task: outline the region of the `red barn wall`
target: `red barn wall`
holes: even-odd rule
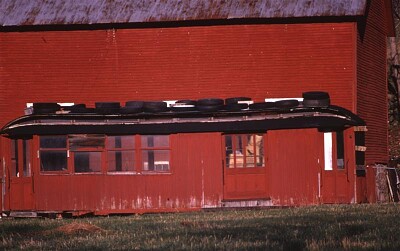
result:
[[[355,38],[356,28],[354,23],[314,23],[309,24],[228,25],[222,26],[105,30],[17,32],[2,33],[0,37],[0,62],[2,71],[0,89],[0,125],[22,114],[26,102],[71,102],[92,104],[96,101],[105,101],[150,100],[213,97],[249,96],[258,101],[268,98],[281,97],[301,97],[302,92],[308,90],[327,90],[331,95],[333,103],[353,109],[353,87],[355,83]]]
[[[378,162],[383,163],[387,163],[388,159],[387,106],[387,87],[386,56],[386,34],[385,9],[384,2],[380,0],[372,1],[369,9],[365,26],[359,28],[357,43],[357,113],[366,121],[368,130],[366,134],[366,144],[367,148],[366,155],[366,163],[370,165]]]
[[[257,102],[267,98],[301,97],[302,92],[312,90],[329,91],[333,103],[355,111],[354,101],[356,78],[356,25],[352,23],[231,25],[221,26],[77,31],[53,31],[0,33],[0,68],[2,73],[0,87],[0,125],[23,114],[26,102],[72,102],[92,105],[97,101],[157,100],[214,97],[250,96]],[[36,203],[37,210],[95,210],[100,212],[104,210],[123,211],[131,208],[161,210],[180,208],[197,208],[218,205],[222,198],[221,138],[217,133],[188,135],[184,134],[174,135],[172,163],[176,163],[171,175],[138,175],[133,177],[102,175],[92,175],[91,182],[85,182],[85,175],[63,175],[59,176],[39,175],[35,184]],[[272,197],[284,200],[297,195],[292,189],[285,195],[275,187],[270,186]],[[306,192],[305,201],[315,201],[316,189]],[[272,149],[279,141],[279,137],[271,137],[268,143]],[[308,185],[317,188],[317,179],[314,174]],[[319,167],[310,166],[306,171],[315,174]],[[271,173],[285,174],[272,165]],[[316,161],[312,155],[304,159],[305,163]],[[53,186],[62,187],[61,193],[52,191]],[[300,137],[296,142],[303,144],[305,139]],[[304,202],[295,200],[296,205]],[[278,149],[285,149],[284,144]]]

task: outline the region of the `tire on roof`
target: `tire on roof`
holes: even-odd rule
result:
[[[223,99],[215,98],[203,98],[205,99],[200,99],[197,101],[197,105],[200,106],[217,106],[222,105],[224,104],[224,100]]]
[[[240,101],[251,101],[252,99],[248,97],[231,97],[233,98],[229,98],[225,99],[225,104],[236,104]]]
[[[267,109],[276,108],[276,106],[275,102],[257,102],[249,105],[249,109],[254,110],[260,110]]]
[[[293,108],[298,106],[299,105],[299,101],[295,99],[290,99],[286,100],[279,100],[275,102],[276,107],[281,108]]]
[[[307,92],[304,92],[302,95],[303,99],[308,100],[319,100],[328,99],[330,98],[329,93],[320,91],[311,91]]]
[[[158,101],[145,101],[143,105],[143,109],[145,112],[149,112],[153,113],[162,112],[168,111],[167,103],[166,102]]]
[[[229,103],[224,106],[224,110],[231,111],[240,111],[248,108],[248,104],[242,103],[244,104],[240,103]]]

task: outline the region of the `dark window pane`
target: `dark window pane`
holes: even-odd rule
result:
[[[67,170],[67,152],[65,151],[40,151],[40,170],[43,171],[63,171]]]
[[[226,162],[226,167],[231,168],[235,167],[234,166],[234,162],[233,157],[234,159],[233,151],[232,140],[232,136],[230,135],[225,135],[225,144]]]
[[[168,150],[143,150],[142,152],[143,170],[148,171],[169,171],[170,155],[170,151]]]
[[[336,133],[336,143],[337,161],[337,168],[340,169],[344,169],[344,138],[343,131],[339,131],[337,132]]]
[[[66,136],[41,136],[40,139],[40,148],[66,148],[67,146]]]
[[[23,140],[23,153],[24,157],[23,162],[23,173],[24,177],[30,177],[31,175],[31,155],[30,140]]]
[[[101,172],[101,152],[74,152],[74,169],[76,173],[95,172]]]
[[[134,151],[108,151],[108,171],[111,172],[133,172],[134,170]]]
[[[18,168],[19,164],[18,147],[18,141],[16,140],[11,140],[11,176],[16,177],[20,176],[19,175],[19,171]]]
[[[107,149],[123,148],[124,149],[134,149],[135,147],[135,140],[134,136],[107,136]]]
[[[169,135],[143,135],[145,136],[141,136],[141,146],[144,148],[150,148],[169,147]]]

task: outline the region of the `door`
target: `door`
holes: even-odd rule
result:
[[[319,199],[320,193],[319,188],[320,166],[320,162],[322,162],[322,158],[320,151],[322,139],[322,134],[316,129],[292,129],[288,130],[278,130],[268,131],[267,149],[268,187],[269,194],[271,198],[276,205],[300,205],[315,204],[319,203]]]
[[[266,187],[265,154],[264,150],[265,138],[265,134],[229,134],[223,135],[224,157],[223,163],[224,171],[224,200],[257,199],[266,198]]]
[[[10,149],[10,154],[7,169],[8,167],[9,187],[8,192],[9,192],[8,196],[10,209],[15,211],[18,210],[23,211],[30,210],[34,210],[34,190],[33,183],[32,166],[31,162],[32,158],[32,140],[27,140],[11,140]]]
[[[350,203],[351,201],[350,195],[351,187],[351,180],[349,176],[349,168],[350,163],[348,154],[345,154],[346,138],[349,138],[346,131],[340,131],[336,132],[330,132],[324,133],[324,161],[321,180],[322,202],[325,203]]]

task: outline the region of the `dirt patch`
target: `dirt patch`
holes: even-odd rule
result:
[[[106,230],[92,224],[86,223],[78,223],[74,222],[74,223],[64,225],[57,228],[55,230],[62,233],[66,234],[85,233],[91,233],[102,232]]]

